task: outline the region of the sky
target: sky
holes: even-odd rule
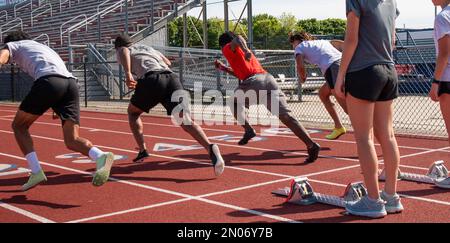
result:
[[[253,0],[253,14],[268,13],[275,16],[279,16],[284,12],[294,14],[298,19],[313,18],[321,19],[332,18],[345,18],[345,0]],[[398,6],[401,13],[397,21],[397,27],[416,28],[432,28],[434,17],[434,7],[431,0],[397,0]],[[208,17],[218,17],[223,18],[223,1],[219,0],[207,0],[208,6]],[[229,3],[230,9],[230,19],[234,18],[232,13],[238,18],[246,2],[245,0]],[[193,10],[190,15],[198,16],[199,10]]]

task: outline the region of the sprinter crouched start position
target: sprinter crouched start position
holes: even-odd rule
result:
[[[167,109],[167,114],[177,116],[182,119],[180,126],[205,148],[208,152],[214,167],[215,174],[218,176],[223,173],[225,165],[224,161],[220,153],[218,145],[211,143],[202,129],[199,125],[193,122],[190,116],[188,107],[184,107],[179,114],[173,114],[178,106],[183,106],[186,102],[181,102],[183,97],[186,93],[182,85],[177,77],[169,67],[171,63],[163,54],[149,46],[137,44],[133,44],[128,35],[119,35],[115,41],[115,45],[118,63],[124,67],[126,78],[127,86],[135,91],[131,99],[128,109],[129,124],[140,150],[133,162],[139,162],[149,156],[144,139],[143,124],[140,117],[143,112],[148,112],[160,102]],[[138,78],[136,82],[134,76]]]

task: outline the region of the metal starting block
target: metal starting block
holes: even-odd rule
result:
[[[275,190],[271,193],[273,194],[287,197],[286,202],[302,205],[309,205],[315,203],[319,203],[331,205],[341,207],[345,207],[346,203],[352,201],[356,201],[363,197],[363,196],[367,195],[367,191],[362,182],[352,183],[348,184],[345,190],[343,197],[328,195],[314,192],[313,188],[308,181],[308,178],[304,177],[300,177],[302,178],[292,179],[290,187],[287,187]]]
[[[448,169],[444,166],[444,161],[440,160],[441,161],[435,161],[430,167],[427,173],[427,174],[424,175],[412,173],[408,173],[402,172],[399,169],[398,174],[398,179],[403,180],[409,181],[420,182],[430,184],[435,184],[436,179],[437,180],[442,180],[448,178]],[[385,177],[386,178],[384,169],[379,171],[379,180],[381,181],[385,181]]]

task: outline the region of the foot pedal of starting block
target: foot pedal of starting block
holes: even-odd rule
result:
[[[345,207],[347,202],[356,201],[363,197],[363,196],[367,195],[367,191],[362,182],[352,183],[348,184],[342,197],[318,193],[315,192],[305,176],[300,178],[296,178],[291,181],[291,186],[289,187],[282,188],[272,191],[272,194],[283,196],[287,197],[285,202],[302,205],[308,205],[316,203],[320,203],[330,205],[341,207]]]
[[[409,181],[419,182],[424,183],[431,184],[435,184],[436,179],[437,180],[442,180],[448,178],[448,169],[444,166],[444,161],[440,160],[433,163],[430,167],[427,174],[425,175],[418,174],[412,173],[407,173],[401,172],[399,169],[398,174],[398,179]],[[379,180],[384,182],[385,178],[385,171],[383,170],[381,172],[380,170]]]

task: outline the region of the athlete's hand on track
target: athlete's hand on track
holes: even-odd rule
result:
[[[429,93],[429,95],[431,99],[432,100],[436,102],[439,101],[438,91],[439,89],[439,84],[435,83],[433,83],[431,87],[431,89]]]

